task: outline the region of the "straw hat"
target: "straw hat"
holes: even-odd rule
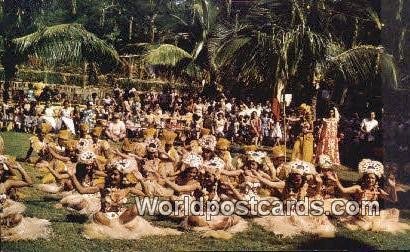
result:
[[[174,143],[175,139],[177,136],[178,135],[174,132],[169,130],[164,130],[163,133],[163,140],[164,140],[166,144],[168,144],[172,145]]]
[[[210,160],[205,162],[206,165],[212,168],[219,169],[217,170],[222,170],[225,166],[225,162],[220,158],[218,157],[214,157],[214,158]]]
[[[46,122],[42,123],[41,123],[39,127],[40,130],[43,135],[50,133],[52,130],[52,126],[48,123],[44,123]]]
[[[160,140],[157,138],[148,138],[146,141],[146,150],[151,153],[157,152],[160,144]]]
[[[318,164],[320,168],[325,169],[332,169],[333,165],[332,161],[330,157],[330,156],[323,154],[319,156],[319,160]]]
[[[155,137],[157,130],[153,128],[149,128],[147,130],[146,128],[143,132],[144,136],[144,138],[148,139],[146,138],[151,138]]]
[[[134,150],[134,146],[132,142],[127,138],[125,139],[124,140],[122,146],[122,151],[127,152],[133,152]]]
[[[265,152],[257,151],[259,152],[253,151],[249,151],[248,150],[247,155],[249,161],[253,161],[259,164],[262,164],[264,159],[265,158],[267,157],[267,153]]]
[[[91,132],[91,136],[100,137],[102,133],[102,130],[104,130],[100,127],[96,127],[94,128],[93,128]]]
[[[210,129],[206,128],[201,128],[200,132],[201,136],[209,135],[211,131]]]
[[[230,141],[224,138],[219,138],[216,144],[216,148],[219,150],[226,151],[229,149],[231,143],[230,142]]]
[[[255,145],[246,145],[244,146],[243,147],[243,148],[245,152],[256,151],[258,147]]]
[[[124,159],[114,162],[113,167],[119,171],[124,174],[127,174],[131,172],[136,169],[137,169],[137,162],[134,160],[136,159]]]
[[[80,131],[84,132],[88,132],[89,130],[89,125],[85,123],[81,123],[79,126]]]
[[[316,170],[314,165],[308,162],[300,160],[296,160],[296,161],[289,162],[290,167],[291,169],[291,173],[296,173],[302,175],[317,174]]]
[[[71,136],[71,132],[67,130],[61,130],[58,135],[58,139],[67,140],[69,140]]]
[[[77,142],[76,147],[79,151],[85,151],[87,149],[91,148],[92,144],[92,140],[90,139],[82,138]]]

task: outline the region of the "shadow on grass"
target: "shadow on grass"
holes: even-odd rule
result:
[[[66,221],[74,223],[77,223],[82,224],[87,222],[89,218],[87,216],[83,215],[72,214],[68,214],[66,217]]]
[[[337,237],[333,238],[326,238],[314,239],[301,243],[297,248],[303,250],[309,249],[307,250],[335,250],[339,251],[343,250],[354,251],[372,251],[376,250],[376,248],[368,244],[352,239],[344,237]]]

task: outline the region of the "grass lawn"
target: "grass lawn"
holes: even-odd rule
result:
[[[87,240],[81,235],[83,223],[87,220],[70,214],[66,210],[53,208],[55,201],[47,201],[43,199],[44,194],[32,188],[20,189],[22,198],[27,208],[25,215],[51,220],[54,233],[50,239],[46,240],[7,242],[2,242],[1,251],[136,251],[165,250],[284,250],[307,249],[358,250],[362,251],[378,249],[410,249],[410,232],[397,235],[359,231],[353,232],[340,227],[336,237],[329,239],[322,239],[306,235],[286,239],[267,232],[258,226],[251,224],[248,231],[234,236],[231,240],[225,241],[208,238],[201,238],[199,234],[188,232],[179,236],[157,237],[150,237],[137,240]],[[5,132],[1,134],[5,141],[7,154],[23,158],[28,147],[28,134]],[[410,203],[406,202],[407,193],[398,194],[402,202],[395,206],[401,210],[401,217],[405,221],[410,222]],[[338,175],[345,180],[354,181],[358,176],[356,172],[344,168]],[[148,218],[155,225],[166,227],[176,227],[175,223],[152,218]],[[23,165],[38,183],[37,173],[31,166]]]

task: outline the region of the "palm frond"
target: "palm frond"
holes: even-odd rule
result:
[[[120,59],[117,51],[105,42],[86,30],[79,24],[62,24],[44,28],[31,34],[13,40],[16,49],[16,53],[19,58],[27,58],[28,55],[32,55],[43,60],[44,62],[52,65],[57,63],[66,62],[72,62],[76,63],[87,62],[92,62],[97,64],[100,68],[102,72],[107,72],[116,68],[120,63]]]
[[[243,46],[251,41],[251,38],[247,37],[237,37],[237,38],[230,40],[218,50],[215,56],[214,60],[214,64],[218,67],[219,67],[223,65],[229,64],[233,58],[237,55],[237,51],[241,49]]]
[[[356,82],[365,82],[379,74],[385,84],[391,87],[397,87],[397,70],[392,57],[386,53],[382,47],[378,47],[367,45],[364,45],[355,47],[344,52],[335,57],[331,58],[328,62],[328,71],[335,70],[341,74],[345,80],[348,80]]]
[[[174,67],[175,66],[181,61],[185,59],[189,59],[188,60],[192,59],[192,57],[189,53],[182,49],[176,46],[169,44],[162,44],[157,47],[157,48],[150,50],[143,56],[143,60],[145,64],[156,65],[161,65]]]

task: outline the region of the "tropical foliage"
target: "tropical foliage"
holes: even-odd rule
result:
[[[126,63],[120,60],[118,53],[136,56],[140,69],[150,65],[165,67],[171,71],[173,75],[190,76],[191,80],[202,81],[203,77],[211,84],[220,84],[229,89],[241,87],[270,88],[276,96],[286,89],[308,88],[313,79],[319,77],[335,80],[346,85],[376,82],[381,78],[391,86],[397,87],[402,78],[395,68],[397,62],[402,69],[407,63],[406,48],[407,30],[403,13],[408,7],[403,0],[388,5],[387,11],[394,13],[394,20],[379,18],[380,6],[373,1],[363,0],[336,1],[332,0],[269,0],[247,1],[217,0],[89,0],[85,1],[39,0],[6,0],[1,2],[0,27],[2,62],[6,83],[13,79],[17,70],[16,66],[30,57],[38,58],[52,67],[63,61],[74,63],[90,62],[104,72],[118,70],[118,66]],[[400,34],[399,39],[392,41],[383,49],[379,47],[382,30],[395,30]]]
[[[32,55],[43,60],[51,65],[62,62],[93,62],[99,65],[102,70],[107,71],[115,69],[120,63],[119,57],[117,51],[105,42],[86,30],[80,24],[62,24],[40,29],[40,30],[31,34],[13,40],[17,56],[21,58],[27,58],[28,55]]]

